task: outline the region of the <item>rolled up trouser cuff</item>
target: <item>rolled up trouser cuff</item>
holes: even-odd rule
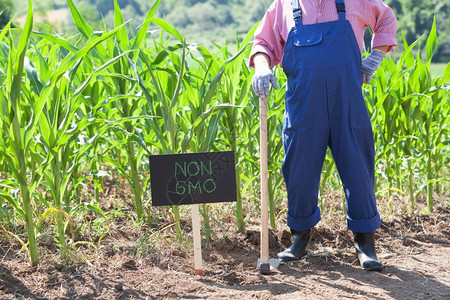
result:
[[[296,218],[292,216],[291,216],[288,211],[287,222],[288,227],[294,230],[299,231],[304,231],[309,229],[313,227],[321,220],[321,216],[319,207],[317,207],[313,214],[310,216],[306,218]]]
[[[363,233],[373,232],[374,231],[381,226],[381,221],[379,213],[377,211],[377,214],[373,217],[368,219],[360,220],[351,219],[348,215],[347,218],[347,228],[354,232]]]

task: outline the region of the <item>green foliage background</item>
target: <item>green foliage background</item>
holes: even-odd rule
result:
[[[222,43],[226,40],[234,42],[237,34],[242,38],[256,22],[260,20],[273,0],[262,0],[258,1],[244,0],[163,0],[157,10],[156,16],[164,18],[179,29],[182,34],[186,34],[188,42],[195,42],[203,45],[210,46],[214,43]],[[114,0],[78,0],[74,1],[90,24],[96,24],[97,29],[103,29],[105,23],[112,29],[114,14]],[[135,29],[143,22],[145,14],[155,1],[145,0],[117,0],[125,20],[131,19],[131,27]],[[66,0],[42,0],[33,2],[35,9],[42,12],[55,9],[68,8]],[[26,7],[17,5],[16,10],[16,16],[26,15]],[[64,30],[74,31],[74,26],[70,26]]]
[[[215,42],[221,44],[226,40],[232,44],[235,40],[236,34],[242,38],[254,24],[261,19],[272,0],[163,0],[156,15],[164,18],[179,29],[181,33],[187,35],[188,42],[194,42],[208,46]],[[409,44],[424,34],[428,34],[433,22],[433,16],[436,15],[437,20],[438,42],[437,52],[434,56],[433,62],[446,62],[450,61],[450,10],[450,0],[385,0],[385,3],[392,7],[399,21],[398,43],[402,48],[402,30],[405,35]],[[103,29],[105,22],[110,29],[113,23],[113,0],[76,0],[75,4],[80,7],[90,24],[97,23],[98,29]],[[131,26],[136,29],[143,21],[145,12],[149,9],[154,1],[142,0],[118,0],[125,19],[132,19]],[[34,6],[43,11],[62,8],[67,8],[67,0],[42,0],[34,2]],[[16,16],[24,15],[27,7],[16,4]],[[0,12],[2,6],[11,0],[0,0]],[[370,34],[366,34],[366,45],[370,44]],[[74,30],[71,25],[66,30]]]
[[[409,45],[423,35],[428,34],[433,22],[433,17],[436,16],[437,30],[438,39],[437,40],[438,45],[437,50],[433,58],[433,62],[441,62],[445,63],[450,61],[450,17],[450,0],[429,0],[425,1],[421,0],[385,0],[385,3],[389,5],[394,11],[398,20],[398,31],[397,38],[398,44],[402,43],[401,33],[404,32]]]

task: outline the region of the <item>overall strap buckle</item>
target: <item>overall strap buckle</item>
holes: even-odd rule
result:
[[[294,20],[299,19],[297,18],[302,18],[302,11],[301,9],[297,9],[293,11]]]
[[[293,12],[294,20],[297,20],[298,18],[302,18],[302,11],[300,6],[299,5],[299,1],[297,0],[292,0],[291,3],[293,8]]]
[[[345,7],[345,3],[337,3],[336,1],[336,6],[338,13],[341,12],[346,12]]]
[[[345,20],[345,13],[346,13],[344,0],[336,0],[336,7],[338,15],[340,20]]]

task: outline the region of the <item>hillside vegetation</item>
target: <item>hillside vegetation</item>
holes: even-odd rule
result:
[[[272,0],[262,0],[258,1],[246,0],[211,0],[207,1],[195,0],[162,0],[156,15],[159,17],[164,18],[179,29],[182,34],[186,34],[188,41],[208,46],[213,42],[222,44],[226,40],[234,43],[237,33],[241,38],[248,32],[251,27],[261,19]],[[108,27],[112,28],[114,12],[114,0],[75,0],[74,2],[83,14],[90,24],[96,24],[97,29],[103,29],[105,22]],[[130,21],[131,27],[136,30],[143,21],[147,11],[153,5],[154,1],[142,0],[117,0],[125,19]],[[68,8],[66,0],[42,0],[35,3],[35,9],[43,13],[49,10]],[[26,15],[26,7],[16,7],[16,15],[21,16]],[[64,28],[65,31],[74,31],[73,24],[69,21]]]

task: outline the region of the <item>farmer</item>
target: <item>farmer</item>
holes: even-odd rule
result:
[[[284,261],[296,260],[304,255],[310,236],[310,229],[318,223],[321,217],[317,204],[320,176],[327,147],[331,149],[343,186],[346,198],[348,228],[353,231],[355,248],[361,265],[365,270],[382,270],[382,265],[376,257],[374,232],[381,224],[374,193],[374,145],[371,124],[362,94],[361,86],[368,83],[382,61],[385,53],[391,52],[396,45],[395,37],[397,22],[392,10],[380,0],[333,0],[292,0],[275,0],[267,11],[255,34],[254,43],[250,57],[250,66],[255,68],[252,85],[257,97],[267,98],[271,85],[278,90],[276,80],[270,69],[280,63],[287,77],[283,134],[284,158],[282,169],[288,193],[288,210],[287,223],[294,241],[289,248],[277,255]],[[369,25],[373,32],[372,49],[368,57],[361,59],[364,31]]]

